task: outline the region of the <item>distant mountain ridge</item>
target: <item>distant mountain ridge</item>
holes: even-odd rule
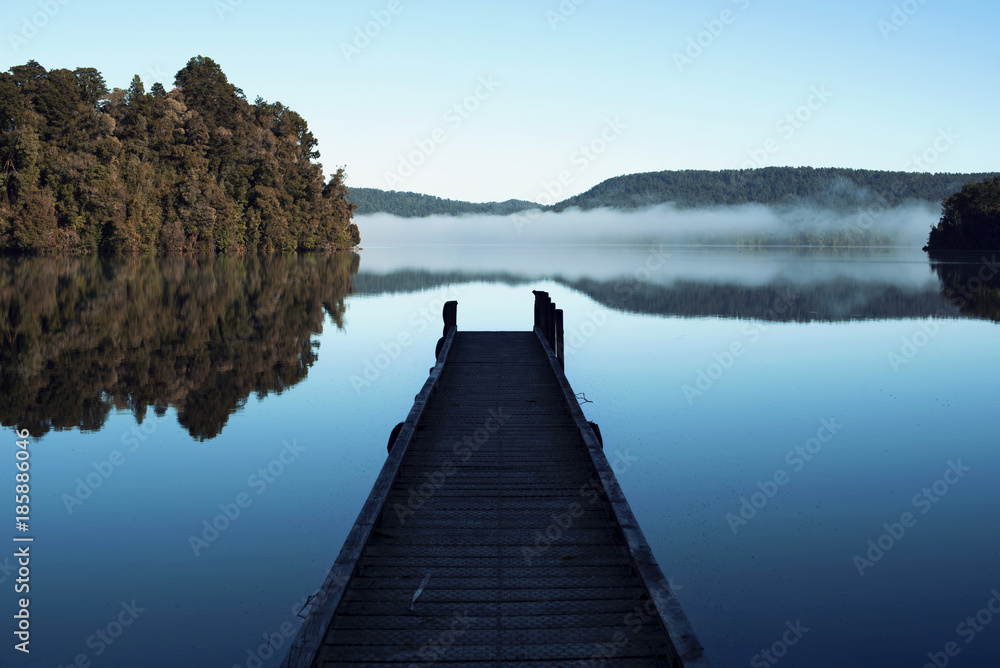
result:
[[[926,202],[937,205],[969,183],[983,181],[996,173],[938,174],[847,169],[843,168],[769,167],[760,169],[711,171],[701,170],[664,171],[632,174],[610,178],[583,193],[548,206],[520,200],[479,204],[405,192],[385,191],[372,188],[351,188],[348,199],[358,206],[355,214],[387,213],[404,217],[439,215],[483,214],[506,215],[528,210],[561,211],[571,208],[589,209],[605,207],[622,210],[641,208],[671,202],[682,208],[759,204],[775,206],[816,206],[843,212],[892,207],[915,202]]]
[[[507,215],[531,209],[540,209],[540,205],[526,201],[513,199],[502,202],[476,203],[440,198],[435,196],[403,191],[388,191],[372,188],[350,188],[349,200],[356,205],[355,215],[386,213],[402,217],[424,217],[434,215],[459,215],[472,214]]]

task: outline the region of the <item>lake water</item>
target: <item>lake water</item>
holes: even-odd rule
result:
[[[602,432],[607,453],[621,460],[618,478],[656,555],[715,665],[880,666],[921,666],[951,650],[949,666],[994,666],[1000,653],[1000,456],[997,432],[1000,296],[992,263],[974,259],[932,267],[924,253],[906,250],[832,253],[626,246],[380,245],[355,255],[269,259],[3,260],[0,264],[0,418],[8,430],[0,486],[14,488],[15,426],[31,432],[31,530],[10,536],[31,536],[31,658],[26,663],[7,640],[3,665],[62,666],[277,666],[300,619],[296,614],[325,577],[385,458],[388,433],[404,418],[432,363],[443,301],[457,298],[460,330],[528,330],[532,324],[533,289],[548,290],[565,314],[567,376]],[[16,612],[14,547],[0,555],[4,615]]]

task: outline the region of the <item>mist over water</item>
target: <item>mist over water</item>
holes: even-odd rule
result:
[[[755,204],[732,207],[679,209],[671,203],[627,212],[612,209],[570,210],[557,213],[534,210],[508,216],[475,215],[463,216],[432,216],[424,218],[399,218],[385,213],[357,217],[365,246],[382,246],[435,243],[468,245],[605,244],[684,245],[710,240],[716,244],[734,244],[749,237],[766,238],[768,243],[781,244],[796,234],[826,234],[842,232],[876,232],[888,238],[890,245],[919,248],[926,242],[930,227],[937,222],[940,211],[928,204],[916,204],[887,210],[876,205],[854,213],[843,213],[821,208],[799,207],[772,207]]]
[[[511,216],[437,216],[422,218],[401,218],[383,213],[357,217],[365,248],[379,249],[379,253],[362,253],[362,272],[387,273],[402,267],[430,272],[503,273],[526,279],[557,275],[572,280],[580,278],[608,280],[631,275],[644,264],[652,248],[670,259],[643,281],[667,286],[679,280],[764,285],[778,280],[802,284],[823,283],[848,274],[852,279],[927,289],[937,283],[920,248],[937,216],[930,206],[917,205],[881,211],[875,208],[861,213],[843,214],[824,209],[780,209],[757,205],[703,209],[678,209],[670,204],[632,212],[607,209],[571,210],[559,213],[533,211]],[[738,249],[733,247],[741,237],[773,235],[779,239],[799,232],[826,233],[853,227],[861,230],[865,225],[893,239],[893,248],[789,248],[776,245]],[[695,246],[694,239],[711,236],[719,246]]]

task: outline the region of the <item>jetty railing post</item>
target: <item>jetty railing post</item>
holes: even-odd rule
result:
[[[554,344],[550,337],[550,323],[552,319],[552,303],[548,293],[544,291],[533,291],[535,298],[535,326],[539,328],[550,344]]]
[[[548,293],[543,293],[544,297],[542,305],[542,317],[540,326],[545,337],[548,338],[549,330],[549,323],[551,315],[550,304],[551,306],[551,299]]]
[[[562,368],[565,369],[564,350],[563,309],[556,309],[554,312],[554,322],[555,336],[554,351],[559,362]]]
[[[549,299],[548,306],[549,311],[547,321],[547,329],[546,334],[548,342],[553,349],[555,348],[556,338],[555,334],[556,332],[556,318],[555,314],[556,310],[555,303]]]
[[[457,327],[457,311],[458,301],[449,301],[444,304],[442,313],[443,323],[444,326],[442,336],[446,336],[451,328],[452,327]]]
[[[449,331],[453,328],[457,328],[457,311],[458,301],[450,301],[445,303],[442,310],[443,328],[442,336],[437,343],[435,353],[435,359],[439,358]]]
[[[558,309],[547,292],[543,291],[533,290],[535,296],[534,313],[534,327],[538,328],[545,340],[549,343],[562,367],[565,368],[564,349],[564,338],[563,311]]]
[[[533,294],[535,295],[534,310],[534,327],[541,327],[542,320],[541,309],[543,301],[542,300],[542,292],[533,290]]]

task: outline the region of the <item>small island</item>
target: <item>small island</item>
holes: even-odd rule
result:
[[[360,232],[352,220],[354,206],[348,201],[343,168],[326,181],[313,137],[304,118],[280,103],[257,99],[252,105],[213,60],[198,55],[177,73],[172,91],[156,82],[148,93],[137,75],[128,88],[109,90],[102,75],[94,68],[47,70],[34,60],[0,75],[0,252],[11,254],[91,254],[223,252],[262,253],[348,249],[360,244]]]
[[[942,251],[979,251],[1000,249],[1000,176],[995,176],[980,183],[970,183],[944,201],[941,219],[936,226],[931,229],[928,242],[922,249],[932,253]]]

